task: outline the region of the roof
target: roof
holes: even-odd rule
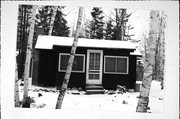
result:
[[[137,48],[134,52],[130,52],[130,55],[141,56],[142,56],[142,54]]]
[[[77,46],[80,47],[85,47],[102,48],[119,49],[131,49],[135,50],[136,49],[136,45],[135,44],[128,41],[123,41],[111,40],[107,40],[91,39],[80,38],[79,37]],[[54,45],[55,46],[72,46],[74,38],[67,37],[51,36],[38,36],[37,42],[35,48],[38,49],[52,49]]]

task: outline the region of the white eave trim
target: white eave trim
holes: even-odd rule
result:
[[[126,41],[109,40],[90,39],[80,38],[79,37],[78,43],[78,47],[87,47],[98,48],[102,48],[119,49],[130,49],[134,50],[136,49],[136,45],[130,42]],[[67,37],[51,36],[39,36],[37,40],[37,42],[35,48],[38,49],[52,49],[54,45],[55,46],[72,46],[74,38]]]

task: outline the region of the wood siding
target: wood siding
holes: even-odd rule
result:
[[[112,49],[92,48],[88,48],[78,47],[76,51],[76,54],[84,54],[85,56],[85,70],[86,68],[87,56],[87,51],[88,49],[97,50],[103,50],[103,65],[102,70],[103,68],[102,77],[102,84],[105,89],[116,89],[116,86],[119,85],[123,85],[127,87],[128,88],[134,89],[135,85],[136,77],[136,56],[130,56],[130,50],[132,53],[132,50],[122,49]],[[65,72],[59,72],[58,69],[59,57],[59,53],[70,53],[71,47],[54,46],[53,49],[54,50],[40,50],[39,62],[39,66],[38,85],[47,86],[56,86],[59,90],[61,86],[64,78]],[[105,55],[112,56],[125,56],[129,57],[129,65],[128,70],[129,68],[128,74],[112,74],[104,73],[104,57]],[[68,87],[71,88],[75,87],[85,89],[86,84],[86,70],[85,71],[85,72],[72,72],[69,83]]]

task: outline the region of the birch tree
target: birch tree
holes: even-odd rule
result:
[[[55,19],[58,7],[56,6],[54,6],[53,9],[53,15],[52,13],[51,19],[49,31],[48,35],[52,35],[53,27],[53,26]]]
[[[72,67],[74,60],[76,50],[78,41],[79,31],[80,33],[80,28],[82,20],[83,11],[83,7],[80,7],[79,10],[78,18],[77,23],[76,30],[73,43],[71,50],[70,57],[68,63],[68,64],[65,75],[63,83],[60,91],[58,97],[56,105],[56,109],[61,109],[62,104],[65,94],[67,88],[71,73],[72,69]]]
[[[17,64],[16,62],[15,75],[15,90],[14,94],[15,92],[14,97],[15,95],[14,99],[15,103],[15,107],[20,107],[19,93],[19,85],[18,72]]]
[[[35,19],[36,12],[37,6],[33,5],[32,10],[32,15],[30,21],[30,28],[29,33],[27,46],[26,57],[25,65],[24,74],[24,88],[23,101],[26,101],[26,99],[28,96],[28,92],[29,76],[30,64],[32,49],[33,37],[34,33]]]
[[[140,93],[139,100],[137,105],[136,112],[147,112],[148,109],[149,97],[150,92],[151,84],[153,78],[153,74],[155,58],[154,56],[155,56],[156,43],[158,31],[159,14],[159,11],[152,10],[150,13],[150,20],[149,37],[146,42],[147,43],[146,47],[145,58],[146,59],[145,64],[146,70],[145,68],[144,75],[144,79],[143,79],[141,88]]]
[[[161,12],[160,15],[159,24],[157,38],[156,44],[155,55],[155,63],[154,74],[153,72],[154,76],[154,80],[161,81],[163,82],[164,78],[164,59],[165,55],[164,53],[165,51],[164,47],[165,43],[164,42],[165,36],[164,38],[166,23],[165,21],[166,17],[164,13],[165,12]],[[163,85],[162,88],[163,90]]]

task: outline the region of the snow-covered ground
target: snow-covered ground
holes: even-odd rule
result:
[[[139,92],[128,92],[121,94],[110,94],[112,95],[104,94],[100,94],[86,95],[84,91],[70,90],[68,90],[64,98],[62,108],[64,110],[70,110],[68,109],[75,110],[93,110],[112,111],[131,112],[135,112],[138,100]],[[35,102],[31,104],[31,108],[40,108],[51,109],[55,109],[55,107],[58,95],[58,91],[54,88],[48,88],[33,86],[29,89],[29,96],[33,98]],[[160,82],[154,81],[152,83],[150,94],[150,100],[149,104],[150,110],[147,112],[154,113],[159,113],[163,112],[163,91],[160,86]],[[23,86],[20,86],[20,100],[22,100],[23,94]]]

